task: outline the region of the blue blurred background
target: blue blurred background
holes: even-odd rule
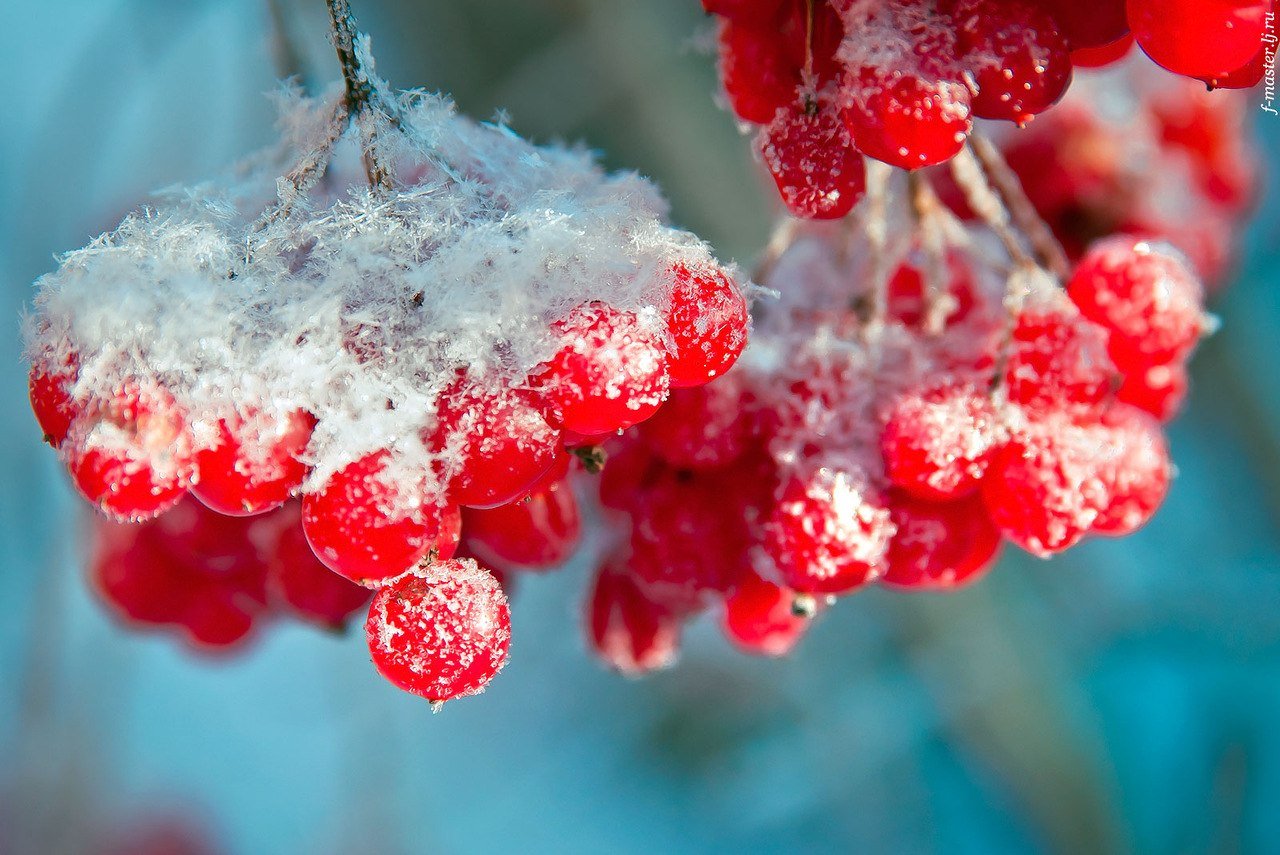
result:
[[[275,6],[296,56],[280,51],[267,0],[4,0],[7,46],[0,53],[0,278],[7,322],[0,325],[0,457],[0,835],[15,852],[86,852],[105,828],[169,810],[192,818],[225,852],[252,853],[841,851],[1054,852],[1280,852],[1280,370],[1280,196],[1267,187],[1238,279],[1215,306],[1226,325],[1198,354],[1192,408],[1171,429],[1179,476],[1166,507],[1137,537],[1089,544],[1047,564],[1010,553],[984,583],[951,597],[863,593],[832,611],[791,659],[764,662],[734,654],[706,622],[692,628],[678,669],[635,683],[605,672],[582,650],[577,623],[583,566],[519,586],[512,664],[481,698],[450,705],[439,715],[378,679],[358,636],[334,637],[294,625],[273,628],[247,656],[223,662],[194,658],[167,639],[129,633],[113,624],[81,581],[83,513],[29,414],[16,323],[34,279],[156,187],[206,174],[271,139],[270,91],[278,67],[294,67],[308,84],[335,78],[320,0],[280,0]],[[765,241],[773,209],[731,118],[713,106],[714,63],[700,48],[709,30],[695,0],[355,0],[362,27],[373,34],[381,71],[396,83],[451,90],[464,110],[482,117],[508,107],[516,130],[539,139],[579,139],[658,180],[673,201],[676,219],[711,240],[722,256],[747,261]],[[1259,113],[1258,134],[1272,168],[1280,164],[1280,120]]]

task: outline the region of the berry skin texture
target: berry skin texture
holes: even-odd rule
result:
[[[191,493],[208,507],[228,516],[247,516],[266,512],[282,505],[301,484],[307,473],[307,467],[300,459],[310,441],[315,422],[305,411],[295,411],[280,419],[265,420],[256,415],[247,419],[236,417],[220,421],[218,446],[198,452],[196,459],[200,479],[192,488]]]
[[[436,703],[480,693],[506,663],[510,644],[510,613],[506,596],[496,579],[472,560],[466,559],[434,563],[420,575],[409,575],[379,590],[371,603],[365,629],[369,649],[378,672],[396,687]]]
[[[1124,0],[1092,0],[1086,3],[1075,0],[1035,0],[1037,5],[1047,10],[1053,17],[1073,50],[1102,47],[1124,37],[1129,28]]]
[[[352,582],[329,569],[316,558],[307,541],[301,523],[300,510],[294,502],[279,510],[282,526],[268,562],[268,587],[274,602],[303,620],[333,631],[344,629],[352,615],[366,606],[372,594],[368,589]]]
[[[1116,393],[1117,401],[1134,406],[1149,413],[1162,422],[1170,422],[1179,412],[1188,392],[1189,382],[1186,368],[1178,363],[1167,365],[1158,365],[1144,370],[1132,372],[1126,375]]]
[[[576,498],[568,482],[561,481],[501,507],[487,510],[464,510],[463,525],[470,551],[487,563],[529,570],[542,570],[559,566],[571,557],[580,539],[581,523]]]
[[[1148,414],[1133,407],[1118,405],[1109,409],[1103,416],[1103,424],[1110,434],[1110,453],[1100,472],[1110,496],[1110,501],[1093,523],[1093,532],[1110,536],[1125,536],[1136,531],[1148,522],[1162,503],[1168,491],[1172,475],[1172,467],[1166,442],[1158,422]]]
[[[666,607],[648,598],[617,559],[606,562],[597,572],[587,600],[586,630],[588,643],[599,658],[613,669],[629,677],[636,677],[673,665],[679,650],[681,625],[678,616]]]
[[[485,508],[498,507],[526,494],[530,488],[555,465],[561,454],[561,433],[549,425],[543,415],[528,402],[525,394],[511,390],[494,391],[463,384],[460,380],[442,393],[437,429],[429,444],[440,445],[456,451],[463,461],[461,468],[450,480],[449,493],[451,501],[468,507]]]
[[[888,476],[894,484],[919,498],[937,500],[959,497],[975,489],[985,473],[998,439],[997,419],[989,397],[984,392],[969,386],[942,385],[917,394],[906,395],[896,402],[886,422],[882,436],[882,451]]]
[[[1091,528],[1112,499],[1100,471],[1110,437],[1107,431],[1075,424],[1066,413],[1053,413],[1015,433],[1008,443],[996,454],[981,487],[981,495],[993,522],[1005,538],[1038,557],[1048,557],[1078,543]]]
[[[958,48],[977,85],[977,94],[972,97],[973,115],[988,119],[1000,119],[1023,124],[1055,103],[1064,95],[1071,81],[1072,65],[1069,49],[1051,16],[1031,3],[1020,0],[959,0],[951,10],[958,32]]]
[[[1001,539],[980,498],[973,495],[951,502],[928,502],[903,494],[895,494],[891,499],[892,519],[897,529],[888,551],[885,573],[880,582],[891,587],[909,590],[948,590],[973,582],[991,568],[998,553]]]
[[[715,383],[695,388],[674,390],[657,415],[640,425],[638,431],[648,448],[666,463],[676,467],[696,469],[715,468],[729,464],[741,456],[750,442],[751,424],[743,412],[743,392],[731,376]]]
[[[430,507],[420,508],[417,517],[403,515],[392,510],[399,503],[398,486],[388,483],[385,470],[390,455],[384,451],[365,456],[334,474],[320,491],[306,495],[303,502],[303,526],[307,540],[318,559],[331,570],[358,584],[380,583],[405,573],[435,549],[439,560],[450,558],[457,545],[457,533],[441,522],[457,511]]]
[[[865,191],[865,166],[861,155],[854,147],[848,131],[829,107],[807,103],[794,103],[778,113],[771,123],[761,131],[759,142],[762,158],[776,184],[784,204],[794,216],[806,219],[839,219],[849,213]]]
[[[659,340],[642,325],[635,313],[619,310],[602,303],[580,305],[552,327],[564,342],[560,350],[532,379],[544,394],[550,414],[565,430],[588,436],[611,433],[643,421],[654,414],[666,399],[670,388],[666,352]]]
[[[1083,315],[1110,330],[1109,351],[1117,367],[1126,374],[1187,357],[1205,330],[1202,287],[1196,276],[1175,256],[1161,251],[1141,239],[1119,236],[1101,242],[1093,247],[1081,261],[1068,284],[1068,293]]]
[[[60,367],[46,363],[33,364],[29,374],[29,397],[34,414],[48,444],[58,449],[67,438],[78,409],[71,395],[71,388],[78,377],[78,364],[74,356],[68,356]]]
[[[806,477],[793,477],[785,487],[765,526],[764,547],[786,585],[805,593],[844,594],[871,582],[883,572],[883,562],[893,531],[889,510],[846,472],[821,467]]]
[[[672,290],[666,320],[671,342],[668,365],[670,384],[673,388],[702,386],[728,371],[737,360],[747,342],[749,316],[747,304],[736,282],[723,271],[710,267],[693,269],[678,263],[670,271]]]
[[[151,518],[177,505],[196,477],[191,438],[184,415],[166,390],[129,383],[117,390],[109,399],[92,401],[75,421],[62,450],[78,490],[103,513],[119,521],[138,522]]]
[[[809,618],[796,612],[796,592],[748,573],[725,600],[721,626],[726,637],[741,650],[753,655],[780,657],[789,653],[803,636],[811,622]]]
[[[1127,16],[1138,44],[1154,62],[1176,73],[1203,80],[1226,76],[1241,69],[1255,57],[1266,31],[1265,16],[1272,7],[1270,0],[1127,0]]]
[[[770,123],[779,109],[795,101],[801,82],[800,68],[790,63],[774,31],[730,21],[725,22],[719,34],[719,65],[721,78],[730,105],[737,116],[745,121],[761,124]]]

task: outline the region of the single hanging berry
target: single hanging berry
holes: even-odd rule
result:
[[[953,501],[935,502],[923,500],[897,492],[889,501],[896,530],[886,557],[886,571],[881,581],[892,587],[915,590],[938,590],[955,588],[975,580],[992,567],[1002,539],[980,498],[973,495]]]
[[[777,186],[783,202],[794,216],[809,219],[838,219],[849,213],[865,191],[865,165],[848,132],[831,108],[812,101],[795,102],[779,114],[761,131],[759,142],[761,155]]]
[[[679,649],[681,624],[678,616],[669,609],[648,598],[626,571],[624,566],[615,560],[606,562],[597,572],[587,600],[586,630],[588,642],[598,657],[611,667],[627,676],[634,677],[673,665]]]
[[[433,563],[420,575],[409,575],[379,590],[371,603],[365,629],[372,660],[381,675],[399,688],[438,703],[481,692],[506,663],[511,639],[509,605],[501,587],[491,574],[469,559]]]
[[[262,513],[278,507],[300,486],[307,473],[307,466],[300,460],[310,440],[315,421],[308,413],[298,410],[277,419],[257,413],[227,417],[218,423],[218,444],[197,454],[196,461],[200,476],[191,493],[208,507],[226,515],[244,516]]]
[[[747,343],[749,316],[747,304],[736,282],[722,270],[712,267],[693,268],[678,262],[668,271],[671,284],[670,304],[666,313],[667,330],[672,342],[667,366],[672,388],[701,386],[729,371]]]
[[[812,618],[799,606],[797,593],[750,573],[745,576],[725,600],[721,626],[727,638],[739,648],[750,654],[776,657],[783,656],[791,651],[807,631]]]

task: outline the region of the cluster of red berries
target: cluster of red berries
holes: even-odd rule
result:
[[[1070,86],[1074,67],[1095,67],[1119,60],[1136,41],[1157,63],[1177,73],[1210,82],[1211,86],[1241,88],[1256,85],[1263,75],[1265,19],[1272,0],[1226,3],[1215,0],[1110,0],[1091,4],[1062,0],[703,0],[704,9],[723,18],[719,34],[721,79],[731,108],[742,120],[762,126],[758,145],[788,209],[798,217],[825,219],[846,216],[865,189],[863,154],[897,167],[915,169],[947,161],[962,148],[976,118],[1025,123],[1057,102]]]
[[[729,370],[745,345],[749,319],[745,299],[733,279],[717,268],[676,263],[668,269],[669,301],[660,322],[601,303],[581,305],[551,325],[558,347],[553,356],[517,382],[497,383],[462,370],[439,397],[434,419],[425,419],[421,439],[434,464],[406,480],[390,447],[362,456],[311,488],[305,451],[322,415],[292,409],[279,419],[257,409],[218,418],[202,441],[201,422],[160,386],[128,382],[104,399],[77,393],[79,360],[74,354],[37,361],[29,378],[32,406],[48,441],[59,450],[81,494],[112,519],[145,524],[137,528],[106,526],[95,570],[102,592],[128,616],[140,622],[181,626],[194,641],[210,646],[234,644],[278,601],[323,624],[338,625],[377,588],[367,628],[375,665],[394,684],[437,702],[479,690],[505,661],[510,622],[501,586],[471,559],[453,559],[465,535],[468,552],[497,568],[545,568],[564,561],[577,543],[579,524],[574,495],[567,483],[569,448],[586,446],[656,415],[672,390],[693,390]],[[301,510],[282,505],[301,491]]]
[[[622,522],[623,536],[599,567],[588,603],[589,640],[602,658],[627,673],[661,667],[675,656],[683,621],[716,607],[726,636],[745,651],[775,656],[791,649],[825,601],[875,583],[906,590],[944,590],[972,581],[990,567],[1004,539],[1043,557],[1064,550],[1091,533],[1116,536],[1131,533],[1150,519],[1166,493],[1172,471],[1160,422],[1176,409],[1185,360],[1205,329],[1200,283],[1177,257],[1135,239],[1117,238],[1094,247],[1075,271],[1066,293],[1033,275],[1017,295],[1021,304],[1010,322],[1001,288],[991,288],[957,252],[950,258],[944,329],[929,331],[926,261],[910,256],[888,282],[887,318],[875,326],[855,310],[795,313],[783,327],[760,326],[749,359],[715,385],[677,392],[663,411],[615,444],[599,484],[601,504]],[[1161,383],[1172,374],[1180,378],[1171,390]]]

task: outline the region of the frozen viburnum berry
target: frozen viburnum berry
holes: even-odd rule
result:
[[[1116,405],[1103,414],[1102,423],[1107,435],[1108,456],[1102,467],[1102,479],[1107,485],[1109,500],[1093,524],[1093,532],[1114,536],[1128,535],[1143,526],[1163,502],[1172,476],[1172,466],[1164,436],[1157,421],[1149,415],[1129,406]]]
[[[811,621],[810,616],[797,605],[797,593],[749,572],[725,599],[722,626],[725,635],[735,646],[751,654],[776,657],[785,655],[791,651],[803,636]]]
[[[890,504],[896,531],[886,556],[886,571],[881,581],[892,587],[908,589],[951,589],[971,582],[992,566],[1000,545],[1000,534],[990,519],[981,499],[974,494],[958,500],[940,502],[926,501],[904,494],[893,494]]]
[[[760,138],[761,155],[777,186],[783,202],[794,216],[810,219],[838,219],[849,213],[865,191],[865,166],[861,155],[854,147],[848,131],[831,107],[808,101],[794,104],[780,111],[770,124],[762,130]]]
[[[1004,537],[1035,555],[1046,557],[1073,546],[1087,534],[1111,500],[1101,467],[1107,453],[1108,432],[1093,425],[1076,424],[1068,413],[1051,413],[1015,432],[1008,443],[996,454],[981,487],[982,498],[993,521]]]
[[[379,590],[371,603],[365,630],[374,665],[382,676],[399,688],[437,703],[480,693],[507,661],[511,636],[509,607],[503,589],[490,573],[470,559],[433,563],[419,575],[409,575]]]
[[[462,381],[449,387],[442,394],[434,440],[450,452],[456,452],[459,461],[449,485],[450,501],[469,507],[488,508],[500,506],[525,494],[531,486],[550,470],[562,454],[560,432],[548,424],[542,413],[534,407],[529,394],[512,390],[491,391]]]
[[[435,549],[436,560],[451,558],[458,542],[459,533],[446,523],[449,518],[456,516],[456,509],[421,505],[415,510],[408,510],[402,493],[416,489],[416,485],[393,483],[387,469],[389,453],[379,452],[357,460],[333,475],[320,491],[305,496],[303,506],[303,525],[306,536],[317,558],[333,571],[355,582],[363,584],[382,582],[405,573]]]
[[[74,356],[68,356],[61,365],[54,362],[38,362],[32,365],[29,376],[29,396],[33,411],[47,443],[56,448],[60,447],[67,437],[78,410],[71,394],[71,388],[75,382],[78,372],[78,365]]]
[[[999,437],[999,431],[994,409],[987,391],[964,385],[942,385],[905,395],[896,402],[887,419],[882,436],[882,451],[888,476],[899,487],[921,498],[938,500],[960,496],[976,487],[984,474]]]
[[[731,108],[744,121],[766,124],[771,121],[778,110],[794,101],[801,83],[801,69],[789,61],[774,31],[728,19],[722,27],[719,36],[719,66],[722,83]]]
[[[1200,79],[1210,79],[1231,74],[1244,66],[1255,56],[1267,30],[1267,14],[1273,11],[1271,0],[1126,0],[1127,18],[1139,46],[1156,63],[1176,73]]]
[[[191,437],[186,417],[168,392],[160,388],[131,381],[114,390],[108,398],[92,400],[74,422],[63,449],[76,485],[84,496],[106,514],[122,521],[141,521],[176,506],[196,477]]]
[[[1167,365],[1159,365],[1126,374],[1116,393],[1116,400],[1144,410],[1163,422],[1169,421],[1177,415],[1187,395],[1189,384],[1188,371],[1180,362]]]
[[[1107,352],[1107,333],[1101,327],[1077,315],[1069,303],[1066,309],[1030,307],[1018,316],[1013,332],[1011,350],[1005,375],[1006,387],[1010,401],[1032,407],[1057,407],[1065,405],[1095,405],[1104,399],[1110,391],[1115,371]]]
[[[365,606],[372,595],[369,590],[332,571],[316,558],[306,539],[297,503],[292,502],[278,510],[280,530],[268,561],[268,587],[275,605],[281,606],[302,619],[327,629],[338,630],[343,628],[351,616]]]
[[[1203,289],[1198,279],[1178,257],[1137,238],[1118,236],[1096,244],[1078,265],[1068,285],[1068,293],[1084,316],[1106,328],[1110,332],[1109,351],[1117,367],[1126,373],[1184,358],[1194,347],[1207,326],[1203,310]]]
[[[625,675],[634,677],[673,665],[679,649],[681,624],[678,616],[665,606],[650,599],[632,579],[619,561],[605,562],[597,572],[587,600],[586,628],[588,641],[598,657],[611,667]]]
[[[200,452],[195,456],[200,479],[192,488],[192,494],[208,507],[226,515],[243,516],[261,513],[280,506],[301,485],[308,469],[301,459],[311,438],[314,419],[304,411],[294,411],[279,418],[268,417],[258,413],[224,418],[218,423],[218,445]]]
[[[555,331],[563,343],[560,350],[533,379],[544,394],[551,414],[566,430],[585,435],[605,434],[634,425],[653,415],[667,397],[670,385],[667,367],[668,357],[660,341],[632,312],[620,311],[601,302],[577,307],[565,318],[554,325]]]
[[[861,479],[841,470],[822,467],[805,476],[794,477],[786,486],[765,526],[764,548],[785,583],[796,590],[809,593],[842,594],[871,582],[883,572],[883,562],[893,530],[889,511]]]
[[[671,387],[703,386],[728,371],[737,360],[747,341],[749,318],[747,303],[736,282],[724,271],[716,268],[692,268],[682,263],[670,268],[671,292],[666,321],[671,343],[668,368]]]
[[[562,564],[571,557],[579,541],[581,524],[576,498],[568,481],[560,481],[500,507],[486,510],[464,510],[463,527],[468,547],[479,559],[491,564],[533,570],[548,569]]]
[[[639,434],[653,453],[672,466],[697,469],[723,466],[731,463],[743,453],[750,440],[751,428],[750,419],[744,411],[745,402],[741,385],[731,375],[720,381],[695,388],[673,390],[670,398],[656,415],[638,427]]]
[[[956,0],[950,11],[957,27],[957,47],[976,84],[977,92],[972,99],[973,114],[981,118],[1006,120],[1022,124],[1050,107],[1062,97],[1071,82],[1072,64],[1069,48],[1052,17],[1030,0]]]

